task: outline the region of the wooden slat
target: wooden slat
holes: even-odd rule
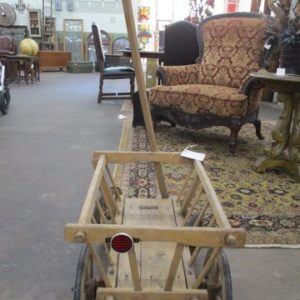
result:
[[[228,220],[220,203],[216,193],[208,177],[202,164],[198,161],[194,161],[194,165],[197,173],[200,179],[206,195],[208,200],[210,204],[210,207],[216,220],[218,225],[222,227],[228,228],[232,228]]]
[[[150,151],[158,151],[155,136],[148,100],[142,67],[139,51],[139,46],[136,31],[135,20],[133,12],[132,3],[130,0],[122,0],[129,41],[130,41],[131,53],[134,68],[138,87],[141,106],[145,123],[145,126],[149,143]],[[161,164],[155,163],[154,167],[155,167],[156,174],[159,187],[162,198],[167,198],[168,196],[163,174]]]
[[[102,179],[106,161],[105,156],[100,156],[89,187],[81,212],[78,223],[81,224],[89,223],[93,214],[95,206],[95,201],[96,201],[99,190],[100,183]]]
[[[175,247],[175,243],[163,242],[144,241],[135,244],[136,252],[140,251],[139,261],[142,287],[145,288],[162,289],[165,283]],[[130,198],[125,199],[124,220],[124,224],[150,226],[155,223],[158,226],[171,225],[175,226],[174,215],[172,203],[169,199],[141,199]],[[120,256],[118,271],[118,287],[132,287],[130,277],[128,281],[128,271],[129,269],[127,256],[121,255]],[[174,288],[181,289],[186,287],[184,272],[182,266],[180,266],[174,283]]]
[[[107,275],[106,271],[104,267],[104,265],[98,255],[93,246],[94,245],[88,244],[89,248],[95,262],[96,266],[97,266],[102,279],[107,287],[112,287],[111,283]]]
[[[127,289],[123,289],[119,288],[115,289],[111,288],[97,288],[97,296],[96,300],[105,300],[107,296],[114,295],[117,299],[128,300],[133,300],[131,299],[140,300],[186,300],[193,299],[194,296],[198,300],[208,300],[208,295],[207,290],[201,289],[177,290],[165,292],[164,291],[152,290],[134,291]]]
[[[163,242],[142,242],[142,258],[141,262],[142,276],[142,280],[143,286],[147,288],[160,289],[164,286],[168,275],[168,270],[170,267],[176,245],[173,243]],[[154,224],[158,226],[176,226],[174,211],[171,199],[139,199],[139,211],[137,212],[141,217],[140,224],[152,226]],[[185,274],[182,265],[180,265],[174,281],[174,288],[181,289],[186,287],[185,280]]]
[[[119,254],[118,265],[118,270],[117,283],[116,283],[118,288],[134,288],[133,280],[132,275],[130,271],[131,270],[128,255],[124,254]],[[136,222],[134,217],[135,217],[139,216],[133,213],[134,209],[134,208],[131,207],[134,206],[134,202],[130,199],[125,198],[123,202],[124,203],[123,214],[123,219],[122,221],[123,225],[135,226]],[[141,253],[141,243],[136,243],[135,246],[135,251],[137,259],[137,263],[140,269]]]
[[[195,196],[190,206],[189,207],[188,211],[185,217],[184,222],[183,224],[185,225],[189,225],[188,224],[193,212],[194,211],[196,206],[199,201],[199,197],[200,198],[203,191],[203,190],[202,186],[201,186],[196,197]]]
[[[193,225],[195,227],[199,226],[201,222],[202,222],[206,212],[209,207],[209,202],[206,202],[205,206],[204,207],[197,217]]]
[[[174,281],[176,276],[181,259],[185,244],[177,244],[172,261],[166,282],[164,290],[167,291],[171,291],[173,286]]]
[[[182,203],[183,201],[183,195],[186,190],[188,184],[194,171],[194,170],[192,167],[191,169],[185,180],[181,189],[177,197],[177,199],[178,203]]]
[[[186,195],[186,196],[183,200],[181,207],[180,214],[182,214],[184,216],[186,215],[187,209],[196,192],[199,187],[199,185],[200,181],[198,176],[197,176],[194,178],[189,191]]]
[[[106,180],[104,176],[103,176],[102,180],[100,184],[100,188],[103,195],[108,201],[113,212],[114,213],[120,214],[120,212],[118,208],[117,204],[114,197],[113,196],[110,187],[108,185]]]
[[[102,178],[100,185],[100,187],[103,198],[106,208],[108,214],[110,218],[111,222],[115,224],[116,222],[114,215],[114,211],[113,206],[109,192],[110,192],[108,187],[103,183],[103,179],[105,178]]]
[[[118,152],[110,151],[96,151],[93,155],[93,162],[97,161],[101,155],[105,156],[108,163],[113,163],[120,164],[129,163],[137,161],[160,162],[171,164],[171,165],[176,164],[186,164],[192,166],[192,160],[182,157],[181,157],[179,152],[130,152],[122,151]]]
[[[182,267],[183,265],[186,280],[186,284],[188,288],[191,288],[195,280],[195,274],[194,269],[189,266],[188,263],[190,259],[191,254],[189,246],[185,246],[182,255]],[[174,198],[173,200],[173,206],[175,211],[175,215],[176,221],[177,226],[184,226],[184,222],[183,218],[181,214],[179,214],[180,208],[180,204]]]
[[[197,246],[194,250],[192,254],[188,263],[189,266],[191,267],[194,263],[200,252],[203,247]],[[208,227],[212,227],[215,223],[215,219],[214,217],[210,220],[210,224],[209,222]]]
[[[103,223],[107,224],[108,222],[108,221],[105,215],[102,207],[99,202],[100,201],[95,200],[97,201],[95,201],[97,210],[100,216],[100,220],[102,220],[102,224]]]
[[[208,260],[203,267],[194,284],[193,283],[193,288],[198,288],[199,286],[202,282],[204,278],[209,271],[211,267],[215,261],[221,249],[222,248],[215,248],[210,256]]]
[[[117,186],[116,185],[112,175],[108,166],[107,164],[106,166],[106,171],[110,180],[112,184],[112,187],[115,193],[116,197],[117,200],[120,201],[121,201],[121,195]]]
[[[128,254],[130,267],[134,289],[136,291],[140,291],[142,290],[141,281],[138,265],[135,249],[134,245],[132,249]]]
[[[183,227],[157,226],[132,226],[120,225],[98,224],[87,224],[83,225],[79,224],[66,224],[64,230],[65,242],[90,242],[103,243],[107,237],[111,237],[117,233],[122,232],[126,233],[135,238],[137,238],[143,241],[162,241],[178,243],[194,246],[221,247],[229,246],[232,247],[242,247],[245,243],[246,237],[245,230],[238,228],[230,228],[226,229],[222,228]],[[226,239],[228,235],[234,236],[237,242],[233,245],[226,245]],[[85,240],[76,240],[77,233],[81,233]]]

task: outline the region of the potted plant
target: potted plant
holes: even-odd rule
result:
[[[191,22],[197,24],[203,20],[203,19],[212,15],[212,11],[214,8],[214,4],[215,0],[190,0],[189,2],[190,12],[189,16],[186,18],[184,19]]]
[[[275,21],[271,30],[273,38],[273,42],[277,43],[280,53],[280,66],[287,69],[286,70],[287,73],[300,74],[300,0],[268,0],[268,3],[271,10],[274,13]]]

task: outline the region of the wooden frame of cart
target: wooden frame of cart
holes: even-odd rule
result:
[[[74,300],[111,299],[219,299],[228,300],[233,299],[229,266],[222,247],[241,247],[245,244],[246,234],[243,229],[231,228],[209,179],[201,162],[182,158],[179,153],[146,152],[95,152],[93,159],[95,170],[77,223],[65,225],[65,240],[69,243],[84,243],[79,259],[74,289]],[[139,161],[172,164],[188,164],[190,171],[178,196],[156,199],[124,198],[110,171],[110,165],[124,165]]]

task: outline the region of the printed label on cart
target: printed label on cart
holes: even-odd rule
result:
[[[207,154],[201,153],[200,153],[188,150],[184,150],[181,154],[181,156],[187,158],[195,160],[203,161],[206,155]]]

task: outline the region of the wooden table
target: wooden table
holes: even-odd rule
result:
[[[7,68],[8,80],[15,80],[18,82],[22,80],[23,80],[28,84],[29,80],[31,83],[35,82],[40,81],[40,76],[39,57],[33,56],[24,55],[20,54],[22,55],[11,55],[6,57],[7,64]]]
[[[140,53],[140,57],[143,58],[157,59],[159,61],[159,65],[161,65],[164,60],[164,52],[162,51],[152,51],[142,50],[138,53]],[[131,57],[131,50],[127,49],[123,50],[121,50],[122,54],[127,57]]]
[[[279,76],[273,73],[261,72],[249,74],[253,77],[261,80],[266,85],[270,87],[273,91],[278,92],[278,101],[284,104],[283,110],[272,132],[272,137],[274,141],[267,157],[263,157],[256,162],[255,166],[256,172],[264,172],[268,169],[282,168],[292,175],[297,181],[300,181],[300,76],[289,75]]]

